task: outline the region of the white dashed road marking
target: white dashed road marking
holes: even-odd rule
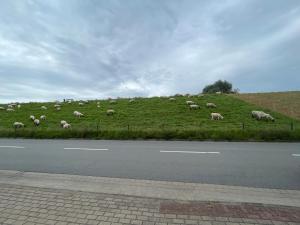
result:
[[[92,151],[107,151],[110,149],[101,149],[87,148],[65,148],[63,149],[73,150],[77,150]]]
[[[300,157],[300,154],[292,154],[292,156],[296,157]]]
[[[220,154],[220,152],[205,152],[191,151],[159,151],[162,153],[183,153],[198,154]]]
[[[26,147],[20,146],[0,146],[0,148],[14,148],[19,149],[20,148],[21,149]]]

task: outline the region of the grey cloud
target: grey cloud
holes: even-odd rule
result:
[[[51,100],[71,97],[76,98],[98,98],[122,96],[142,96],[165,95],[181,92],[199,93],[204,85],[217,79],[227,79],[233,82],[235,86],[246,92],[300,89],[299,74],[300,68],[299,45],[300,29],[300,3],[296,0],[281,1],[239,0],[214,1],[178,0],[162,0],[127,1],[115,0],[107,1],[53,0],[49,1],[35,0],[14,0],[1,3],[0,14],[0,81],[1,101]]]

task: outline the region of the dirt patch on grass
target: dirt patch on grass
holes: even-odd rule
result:
[[[298,119],[300,119],[300,91],[295,91],[291,92],[283,92],[261,93],[253,93],[243,94],[233,95],[233,96],[241,99],[247,102],[257,105],[261,107],[267,108],[271,110],[276,111],[291,117]]]

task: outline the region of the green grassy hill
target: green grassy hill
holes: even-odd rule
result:
[[[177,101],[171,101],[167,98],[154,97],[152,98],[136,98],[134,102],[129,102],[129,99],[117,99],[115,104],[111,104],[108,100],[90,101],[82,106],[78,106],[78,102],[68,103],[61,103],[61,111],[56,111],[54,107],[54,103],[32,103],[22,104],[21,109],[15,108],[15,112],[8,112],[4,110],[0,110],[0,136],[15,136],[45,138],[98,138],[121,139],[149,138],[178,139],[196,139],[203,140],[207,139],[236,140],[254,139],[255,140],[299,140],[299,134],[300,122],[296,120],[275,112],[252,105],[241,100],[227,95],[205,95],[201,97],[193,96],[189,98],[185,96],[175,97]],[[273,116],[276,120],[275,122],[257,121],[251,118],[251,110],[263,110]],[[35,127],[29,117],[31,114],[39,118],[42,114],[47,116],[46,121],[41,121],[40,127]],[[220,113],[224,116],[224,120],[218,121],[211,121],[210,116],[211,111]],[[191,100],[200,105],[200,109],[196,110],[190,110],[186,103],[187,100]],[[27,128],[16,130],[12,128],[12,124],[16,121],[23,122]],[[65,130],[60,127],[60,120],[66,120],[73,127],[69,130]],[[209,109],[205,106],[207,102],[214,102],[218,107],[214,109]],[[74,109],[86,115],[82,118],[76,118],[73,114]],[[106,116],[106,109],[114,109],[116,113],[112,116]],[[43,111],[41,108],[44,104],[48,109]],[[292,121],[294,130],[291,132],[291,123]],[[97,102],[100,102],[100,108],[97,108]]]

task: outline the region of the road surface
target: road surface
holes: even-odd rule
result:
[[[216,142],[162,141],[121,141],[87,140],[48,140],[14,139],[0,139],[0,170],[16,170],[30,172],[40,172],[98,176],[111,177],[191,182],[256,187],[300,190],[300,143],[274,143]]]

